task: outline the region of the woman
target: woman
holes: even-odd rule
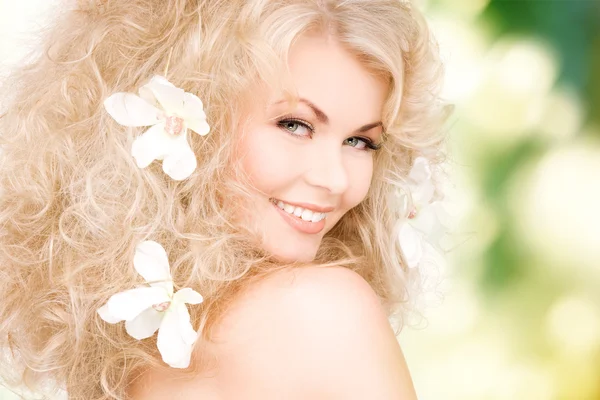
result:
[[[387,317],[403,317],[413,305],[420,274],[398,236],[399,227],[417,214],[411,168],[442,160],[440,127],[446,117],[436,98],[440,72],[436,48],[420,15],[410,4],[397,0],[114,0],[80,1],[75,10],[65,12],[47,36],[44,56],[12,76],[13,94],[0,122],[2,138],[1,259],[3,299],[0,306],[2,345],[10,359],[2,375],[10,383],[25,383],[37,390],[48,380],[65,388],[71,399],[366,399],[416,399],[405,362]]]

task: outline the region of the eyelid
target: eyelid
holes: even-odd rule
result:
[[[383,143],[376,143],[371,139],[367,137],[359,136],[353,136],[347,139],[355,138],[361,140],[365,143],[365,149],[363,149],[363,151],[372,150],[372,151],[376,151],[380,149],[383,145]]]
[[[305,137],[312,138],[314,133],[315,133],[315,129],[313,125],[309,122],[300,118],[295,117],[291,115],[283,115],[277,119],[277,126],[281,129],[285,130],[289,134],[296,137]],[[308,136],[298,135],[288,131],[281,125],[284,123],[293,122],[303,126],[310,131]]]
[[[378,143],[376,143],[373,139],[366,137],[357,137],[362,140],[363,140],[372,146],[369,147],[373,150],[378,150],[382,148],[383,146],[383,141],[381,141]]]
[[[301,123],[306,125],[314,132],[315,129],[313,124],[301,118],[296,117],[291,114],[287,114],[282,116],[278,118],[278,123],[291,121]]]

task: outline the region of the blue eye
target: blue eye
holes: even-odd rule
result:
[[[367,145],[365,141],[356,137],[352,137],[345,140],[344,143],[352,147],[359,149],[364,149],[368,146]]]
[[[352,137],[345,140],[343,143],[360,150],[368,150],[366,149],[375,150],[379,150],[382,145],[373,143],[373,141],[367,138],[356,137]]]
[[[282,120],[278,121],[277,125],[282,129],[293,136],[306,137],[311,138],[314,131],[314,129],[311,125],[304,121],[296,119],[291,118],[287,118]],[[302,133],[303,128],[306,132]]]

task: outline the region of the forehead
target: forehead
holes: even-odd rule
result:
[[[357,123],[373,122],[380,119],[387,92],[388,87],[384,80],[369,71],[361,64],[359,60],[334,39],[326,35],[301,35],[296,41],[289,52],[288,63],[290,77],[295,89],[295,94],[300,98],[304,98],[315,104],[329,116],[333,123],[339,123],[346,119],[350,119]],[[281,101],[281,97],[273,96],[271,104],[276,104]]]

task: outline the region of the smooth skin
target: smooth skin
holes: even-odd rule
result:
[[[168,376],[149,373],[133,387],[131,393],[134,400],[178,399],[183,400],[274,400],[278,399],[299,400],[363,400],[368,399],[413,400],[417,399],[410,375],[403,354],[378,298],[366,281],[353,271],[342,267],[307,267],[291,270],[279,271],[247,289],[236,301],[219,324],[210,353],[219,366],[209,374],[192,381],[179,380],[175,372]]]

